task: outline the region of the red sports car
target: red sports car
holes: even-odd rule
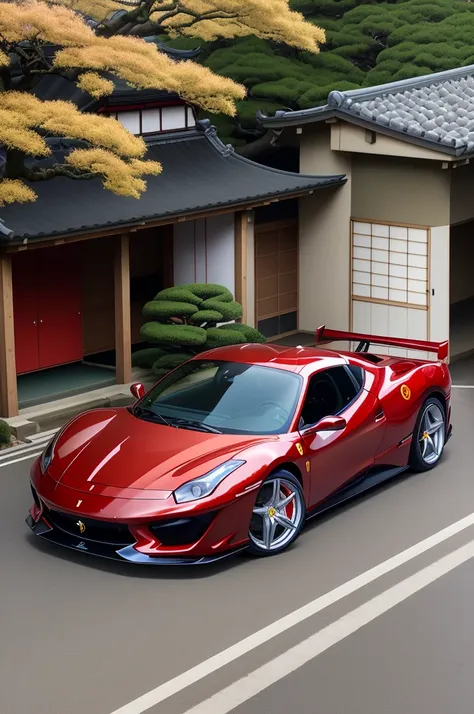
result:
[[[57,434],[30,470],[34,502],[27,521],[33,532],[46,540],[95,555],[143,564],[202,564],[244,549],[259,557],[278,554],[296,540],[308,518],[406,470],[425,471],[438,464],[451,431],[450,376],[446,363],[448,344],[381,337],[322,329],[316,332],[316,342],[360,341],[355,352],[338,352],[320,347],[287,347],[268,344],[249,344],[215,349],[199,355],[163,377],[147,394],[140,383],[131,388],[136,401],[132,407],[89,410],[71,421]],[[368,351],[372,343],[437,353],[438,362],[380,355]]]

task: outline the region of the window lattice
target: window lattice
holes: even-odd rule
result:
[[[373,299],[422,307],[428,307],[428,229],[375,223],[369,223],[354,221],[352,225],[352,294],[354,298]]]

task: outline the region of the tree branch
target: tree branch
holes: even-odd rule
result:
[[[58,176],[62,176],[77,180],[87,179],[86,180],[99,176],[98,174],[93,172],[75,168],[67,164],[61,164],[57,163],[50,167],[44,167],[25,168],[24,178],[31,181],[37,181],[48,180]]]

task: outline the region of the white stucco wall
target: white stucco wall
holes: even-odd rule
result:
[[[351,156],[343,153],[331,151],[329,127],[303,127],[300,154],[300,172],[306,174],[332,175],[346,174],[347,184],[335,189],[322,189],[309,196],[300,199],[299,210],[299,330],[314,331],[321,323],[335,329],[349,329],[349,323],[351,182]]]

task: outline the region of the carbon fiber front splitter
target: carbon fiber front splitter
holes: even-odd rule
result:
[[[52,527],[41,518],[36,523],[30,514],[25,521],[34,534],[49,542],[77,551],[103,558],[116,561],[144,565],[204,565],[214,563],[244,550],[244,548],[239,548],[212,556],[190,557],[150,556],[138,552],[133,545],[118,546],[113,544],[104,543],[84,538],[79,538],[57,527]]]

